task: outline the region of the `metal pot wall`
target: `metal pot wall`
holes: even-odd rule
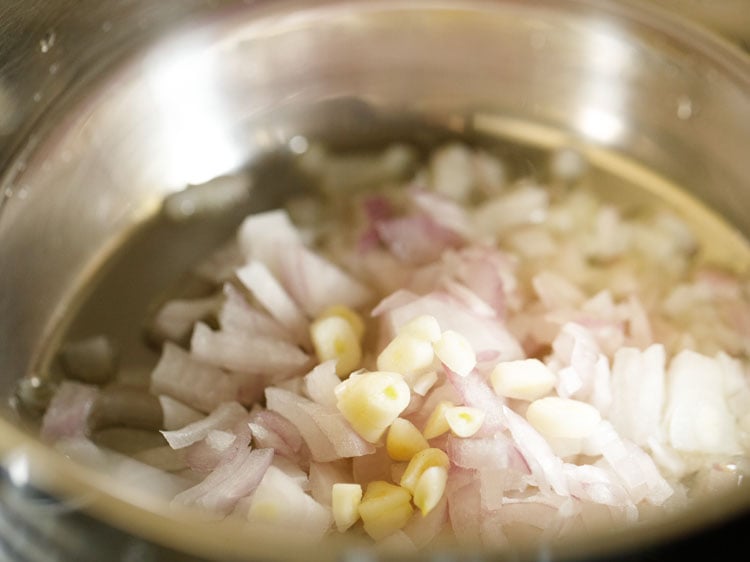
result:
[[[415,133],[414,123],[425,125],[427,143],[432,134],[488,135],[543,150],[575,145],[596,164],[632,181],[679,187],[726,220],[732,230],[725,251],[741,260],[741,235],[750,235],[750,59],[739,49],[693,24],[637,2],[584,0],[373,2],[195,2],[125,2],[105,7],[97,3],[47,19],[44,4],[10,3],[27,28],[11,27],[3,38],[34,58],[4,65],[0,80],[0,385],[9,396],[19,378],[45,375],[54,348],[88,289],[119,249],[157,214],[164,197],[187,186],[236,169],[299,136],[327,138],[340,144],[366,143]],[[8,406],[0,418],[0,463],[6,468],[6,524],[50,541],[43,554],[30,554],[35,539],[4,539],[22,559],[55,559],[58,547],[83,559],[100,559],[103,551],[125,559],[163,556],[235,559],[300,556],[295,544],[279,544],[227,523],[207,533],[202,523],[86,467],[77,465],[40,443]],[[739,521],[750,505],[750,493],[742,489],[661,524],[599,541],[563,545],[545,557],[633,556],[715,531],[715,524]],[[169,248],[161,275],[134,272],[129,282],[156,292],[235,227],[237,216]],[[359,555],[349,544],[328,543],[304,559],[328,559]],[[256,197],[272,204],[276,188],[259,186]],[[480,551],[472,554],[491,560],[512,554]],[[71,504],[80,515],[58,515]],[[533,549],[521,555],[537,558],[542,551]]]

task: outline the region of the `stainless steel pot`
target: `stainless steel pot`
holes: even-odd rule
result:
[[[238,168],[298,136],[323,137],[342,144],[370,143],[403,135],[426,142],[441,135],[483,135],[541,150],[573,145],[612,175],[668,193],[675,184],[684,191],[672,203],[690,208],[700,201],[728,223],[728,228],[709,216],[703,226],[722,232],[722,250],[729,259],[746,260],[741,235],[750,235],[750,59],[738,48],[695,25],[635,1],[564,0],[293,2],[194,1],[161,3],[129,2],[108,9],[94,2],[55,20],[20,18],[28,28],[7,27],[0,40],[24,45],[32,59],[0,64],[0,346],[0,385],[9,394],[21,377],[46,375],[53,351],[94,283],[111,270],[104,267],[158,212],[163,198],[183,187]],[[279,544],[231,522],[207,529],[203,522],[179,513],[135,488],[120,486],[109,476],[72,463],[39,442],[9,406],[0,418],[0,460],[12,489],[44,492],[44,505],[71,506],[83,513],[87,523],[67,528],[60,516],[41,526],[39,512],[20,499],[5,502],[16,518],[36,519],[35,534],[63,528],[68,549],[80,548],[80,559],[97,559],[89,545],[125,559],[154,559],[166,546],[174,558],[249,559],[285,558],[326,559],[375,556],[347,543],[325,543],[311,553],[290,540]],[[718,523],[735,520],[750,507],[750,493],[743,488],[729,497],[717,498],[679,516],[642,529],[571,544],[535,546],[520,553],[477,551],[479,558],[614,556],[685,540]],[[237,216],[190,232],[189,243],[177,243],[147,258],[161,262],[158,272],[132,268],[115,292],[152,294],[170,283],[234,227]],[[108,321],[132,328],[139,301],[124,314]],[[257,200],[271,205],[279,185],[255,190]],[[10,2],[11,8],[29,15],[36,5]],[[30,558],[31,543],[18,538],[17,551]],[[97,543],[93,529],[114,539]],[[107,322],[107,308],[99,305],[99,321]],[[429,555],[468,557],[465,551]],[[147,359],[133,352],[133,366]],[[20,68],[29,73],[29,80],[19,79]]]

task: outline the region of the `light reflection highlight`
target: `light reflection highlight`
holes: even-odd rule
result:
[[[616,31],[601,23],[598,28],[585,35],[587,64],[591,78],[582,82],[580,96],[581,101],[576,123],[580,132],[592,140],[607,144],[614,144],[626,133],[626,125],[621,115],[627,114],[626,107],[628,101],[622,83],[622,77],[635,62],[635,50],[618,36]]]
[[[624,131],[624,124],[618,116],[600,109],[592,107],[587,107],[582,110],[579,119],[579,126],[582,132],[588,137],[606,143],[610,143],[618,139]]]
[[[165,182],[174,190],[201,183],[234,170],[242,164],[242,155],[232,137],[232,120],[222,100],[217,73],[219,67],[216,50],[197,43],[176,45],[159,54],[149,72],[150,89],[159,109],[159,126],[160,136],[158,148],[164,159]]]

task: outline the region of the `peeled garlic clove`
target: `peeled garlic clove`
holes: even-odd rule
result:
[[[442,363],[458,375],[466,377],[473,370],[476,365],[476,354],[467,339],[459,333],[451,330],[442,333],[441,338],[432,345],[435,353]]]
[[[485,414],[482,410],[475,408],[463,406],[458,406],[445,409],[445,418],[452,433],[459,437],[466,438],[475,434],[480,428],[484,422]]]
[[[590,404],[576,400],[557,397],[545,397],[532,402],[527,409],[526,418],[535,429],[545,436],[553,438],[581,439],[591,435],[601,420],[601,416],[598,410]]]
[[[532,358],[498,363],[490,374],[490,379],[494,392],[500,396],[524,400],[535,400],[549,393],[554,387],[557,379],[554,373],[540,360]]]
[[[386,430],[408,405],[411,397],[409,386],[400,374],[389,372],[377,371],[360,374],[341,383],[336,387],[337,407],[357,433],[366,440],[373,443],[377,442]]]

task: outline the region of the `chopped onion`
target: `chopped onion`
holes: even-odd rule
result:
[[[124,384],[138,382],[122,370],[113,384],[104,388],[66,381],[57,388],[42,421],[41,437],[99,466],[151,477],[141,466],[114,461],[85,437],[95,428],[97,444],[116,443],[112,433],[133,426],[161,429],[169,447],[141,440],[137,447],[120,435],[116,447],[172,474],[163,482],[175,505],[201,508],[208,518],[239,517],[269,536],[318,542],[330,532],[365,533],[390,555],[410,555],[450,537],[467,546],[507,549],[522,541],[550,541],[645,521],[657,513],[673,513],[698,497],[735,488],[750,469],[750,369],[750,283],[729,269],[707,264],[698,240],[681,218],[658,207],[637,210],[599,198],[596,190],[574,183],[582,164],[563,150],[550,161],[554,190],[525,177],[507,186],[503,161],[454,141],[435,149],[411,178],[401,176],[412,163],[413,151],[398,146],[377,155],[339,156],[299,138],[293,144],[302,170],[320,179],[318,191],[303,194],[283,208],[249,215],[234,238],[194,268],[199,277],[212,282],[213,297],[167,300],[157,312],[152,326],[163,342],[160,358],[150,374],[150,395]],[[115,373],[114,351],[107,340],[94,338],[66,348],[60,357],[69,377],[100,384]],[[27,406],[47,404],[40,379],[29,377],[21,389]],[[167,207],[183,215],[191,209],[176,209],[209,193],[205,186],[169,199]],[[222,190],[206,210],[230,201]],[[396,515],[385,508],[393,499]]]

